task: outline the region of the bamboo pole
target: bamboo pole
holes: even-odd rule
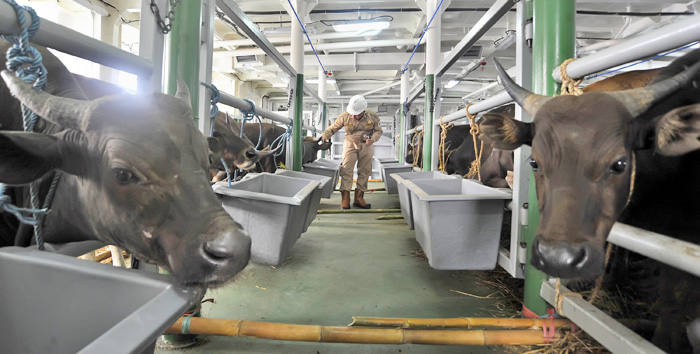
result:
[[[353,322],[348,326],[359,327],[394,327],[408,329],[412,329],[419,328],[423,329],[438,328],[463,328],[467,329],[478,328],[525,328],[534,329],[551,326],[552,320],[548,319],[508,318],[442,318],[432,319],[410,318],[385,318],[371,317],[353,316]],[[571,328],[571,322],[567,319],[553,319],[553,325],[557,328]]]
[[[409,330],[397,328],[392,329],[376,328],[359,328],[273,323],[237,320],[189,317],[190,322],[186,333],[200,335],[222,335],[234,337],[252,337],[264,339],[316,342],[324,342],[370,344],[402,344],[406,343],[440,345],[530,345],[545,344],[559,338],[557,333],[553,339],[545,339],[543,330]],[[167,329],[165,333],[182,333],[183,318],[179,318],[171,327]]]
[[[318,214],[334,214],[355,213],[399,213],[402,211],[399,209],[360,209],[354,208],[356,209],[322,209],[318,210]]]
[[[403,219],[405,218],[401,215],[383,215],[378,217],[377,216],[376,220],[390,220]]]

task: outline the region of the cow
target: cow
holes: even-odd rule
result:
[[[48,74],[45,91],[36,90],[8,71],[1,72],[4,84],[0,86],[0,182],[10,185],[6,193],[13,205],[29,206],[27,184],[36,181],[42,201],[57,170],[64,174],[56,188],[53,202],[43,224],[43,239],[50,243],[64,243],[96,239],[125,249],[140,258],[157,264],[173,274],[177,281],[183,285],[203,287],[218,286],[228,281],[248,264],[251,242],[249,236],[224,210],[210,186],[207,174],[210,153],[206,138],[195,127],[188,91],[184,83],[179,82],[176,97],[158,93],[138,96],[125,94],[88,101],[72,75],[59,60],[44,48],[37,48],[42,55]],[[0,216],[0,246],[29,246],[32,241],[30,226],[18,223],[14,216],[4,212]],[[34,132],[22,132],[20,101],[40,116]],[[0,41],[0,50],[7,53],[10,43]]]
[[[470,137],[470,127],[466,124],[461,126],[453,126],[451,129],[447,130],[444,150],[446,154],[450,151],[455,149],[460,146],[464,140]],[[409,138],[408,143],[409,142],[407,155],[405,157],[405,163],[414,164],[414,155],[416,156],[415,161],[417,161],[415,165],[422,167],[423,139],[423,134],[415,135],[414,133],[415,142],[413,138]],[[438,131],[441,132],[442,128]]]
[[[261,139],[261,129],[259,123],[249,123],[244,125],[244,133],[252,142],[256,143],[260,140],[260,146],[271,146],[273,142],[286,132],[285,128],[274,124],[262,123],[262,137]],[[324,142],[309,136],[305,136],[303,142],[302,164],[310,163],[317,159],[318,151],[330,149],[332,142]],[[257,172],[267,172],[274,173],[277,169],[280,163],[286,164],[285,147],[283,147],[274,151],[280,156],[268,156],[260,160],[259,166],[256,169]]]
[[[531,145],[532,153],[529,163],[534,171],[540,218],[532,248],[532,266],[550,275],[565,278],[590,278],[603,274],[605,240],[613,225],[617,221],[691,242],[698,242],[700,234],[700,207],[697,202],[700,186],[692,181],[700,179],[700,153],[697,140],[700,130],[697,116],[669,113],[672,109],[697,104],[700,99],[700,50],[696,50],[668,65],[647,87],[615,92],[596,92],[575,96],[546,97],[532,93],[514,83],[498,63],[497,67],[508,94],[534,119],[534,123],[526,123],[504,116],[487,116],[481,124],[483,135],[499,149],[512,150],[522,145]],[[685,326],[700,314],[697,278],[684,272],[666,266],[661,268],[659,305],[663,308],[653,339],[656,345],[670,352],[679,353],[689,350]]]

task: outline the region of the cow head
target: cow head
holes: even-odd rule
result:
[[[83,101],[54,96],[34,89],[11,73],[3,71],[2,76],[13,95],[43,118],[67,129],[55,135],[19,132],[0,132],[0,182],[12,184],[26,184],[55,169],[65,172],[45,224],[45,237],[50,238],[52,232],[76,233],[91,235],[107,243],[121,246],[137,256],[161,265],[185,285],[215,286],[228,280],[248,264],[251,240],[239,225],[230,218],[211,189],[206,172],[209,166],[207,141],[195,126],[187,88],[180,81],[176,97],[157,93],[141,97],[127,94],[102,98],[94,101]]]
[[[211,137],[208,138],[209,147],[212,153],[211,164],[211,168],[215,170],[222,171],[226,170],[221,160],[223,158],[229,170],[239,169],[248,170],[254,167],[259,160],[275,152],[273,151],[257,151],[254,144],[244,135],[240,134],[241,130],[240,125],[223,112],[219,112],[214,122],[214,128]]]
[[[315,138],[310,136],[306,136],[303,141],[304,147],[302,161],[303,164],[310,163],[316,160],[318,155],[318,151],[324,151],[330,149],[332,144],[330,141],[324,142],[320,139]]]
[[[681,88],[697,74],[700,63],[675,76],[643,88],[609,93],[589,93],[578,96],[547,97],[531,93],[514,83],[498,63],[497,66],[507,91],[520,106],[534,118],[534,123],[524,123],[504,114],[486,114],[480,124],[482,135],[499,149],[512,150],[524,144],[533,146],[529,163],[534,171],[540,218],[532,251],[532,265],[553,276],[587,278],[602,274],[604,266],[604,244],[610,230],[626,205],[632,191],[632,179],[635,172],[635,150],[653,148],[655,137],[668,137],[663,145],[657,139],[656,148],[663,153],[675,153],[687,151],[689,141],[697,147],[698,126],[696,122],[694,130],[679,128],[669,133],[669,126],[676,126],[684,120],[668,117],[649,123],[636,118],[654,104]],[[695,131],[694,137],[686,139],[688,131]]]

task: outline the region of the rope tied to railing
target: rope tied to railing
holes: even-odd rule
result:
[[[43,90],[46,84],[47,71],[42,62],[42,56],[35,48],[29,45],[29,40],[39,28],[40,19],[34,10],[28,6],[20,6],[13,0],[3,0],[13,7],[19,24],[21,28],[21,32],[19,36],[4,35],[0,37],[13,44],[6,54],[8,59],[6,66],[25,82],[32,83],[36,89]],[[43,205],[41,204],[39,194],[39,185],[35,182],[30,183],[30,197],[31,209],[18,208],[8,204],[8,199],[3,199],[2,208],[16,216],[11,210],[33,213],[33,218],[24,216],[18,217],[20,221],[34,226],[35,239],[39,250],[44,250],[44,241],[42,236],[43,222],[51,205],[55,191],[62,175],[59,170],[55,174]],[[23,104],[21,104],[24,130],[30,132],[34,130],[38,116]],[[23,10],[27,10],[31,16],[31,24],[27,25],[27,21]],[[4,195],[7,186],[0,184],[0,195]]]
[[[200,82],[200,84],[210,90],[211,94],[210,95],[211,108],[210,109],[210,132],[209,137],[213,136],[214,129],[215,125],[215,119],[219,112],[218,103],[220,99],[221,95],[219,90],[212,84],[208,84],[204,82]]]
[[[568,95],[579,96],[584,92],[578,87],[583,80],[582,78],[577,80],[574,79],[569,76],[566,71],[569,64],[578,58],[571,58],[564,61],[560,66],[560,74],[562,83],[561,86],[561,95]]]
[[[418,143],[423,141],[422,140],[424,132],[421,129],[421,131],[414,133],[414,135],[412,139],[412,152],[413,158],[412,169],[413,169],[417,166],[422,169],[422,160],[419,166],[418,157],[420,154],[419,148],[418,147]]]
[[[465,107],[465,116],[469,119],[470,123],[470,133],[472,137],[474,148],[475,156],[475,160],[471,164],[470,169],[464,177],[474,179],[472,178],[477,177],[480,182],[481,180],[481,176],[480,172],[481,166],[481,160],[484,147],[484,143],[482,140],[478,149],[477,140],[480,134],[480,130],[479,126],[476,122],[477,115],[469,113],[469,107],[473,105],[471,103]]]
[[[248,99],[243,100],[251,105],[251,109],[247,111],[241,110],[240,111],[243,116],[243,119],[241,123],[241,129],[240,136],[243,137],[245,124],[248,120],[252,120],[256,117],[259,124],[259,134],[258,141],[255,147],[256,150],[260,148],[261,140],[262,142],[263,129],[261,117],[257,114],[255,105],[253,101]]]
[[[449,123],[443,123],[444,116],[440,116],[439,122],[441,130],[440,135],[440,142],[438,151],[439,155],[439,164],[438,169],[443,172],[445,172],[446,166],[447,161],[449,157],[449,155],[445,153],[446,144],[445,144],[447,136],[447,132],[455,126]],[[451,150],[449,154],[453,153]]]
[[[270,150],[277,150],[277,152],[273,153],[273,159],[275,166],[278,166],[277,159],[280,156],[285,152],[285,148],[292,133],[293,129],[293,124],[288,124],[286,129],[284,133],[277,137],[270,145]]]

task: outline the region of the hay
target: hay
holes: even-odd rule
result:
[[[417,247],[416,249],[411,250],[411,256],[415,257],[419,259],[427,261],[428,259],[423,250],[421,247]]]

